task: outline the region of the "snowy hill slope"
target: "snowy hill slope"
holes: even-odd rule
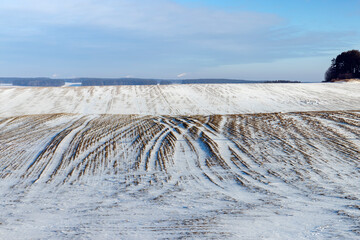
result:
[[[154,115],[185,115],[208,114],[233,114],[244,113],[275,112],[341,110],[357,110],[360,105],[360,83],[320,83],[316,84],[236,84],[214,85],[192,85],[138,86],[85,87],[51,88],[24,88],[0,89],[0,116],[6,117],[10,116],[32,114],[69,113],[90,114],[131,114]]]
[[[80,233],[83,237],[98,238],[104,232],[111,238],[133,239],[146,236],[150,239],[172,237],[236,238],[319,239],[336,236],[341,238],[356,239],[360,233],[359,147],[360,111],[350,112],[325,112],[274,114],[190,116],[171,117],[108,115],[90,116],[68,115],[36,115],[2,119],[0,126],[0,174],[1,182],[0,237],[71,238]]]
[[[231,85],[185,87],[183,100],[174,86],[125,87],[82,88],[49,88],[4,89],[0,91],[0,99],[9,99],[7,106],[1,106],[0,135],[0,239],[72,239],[76,238],[99,239],[162,239],[166,238],[241,239],[358,239],[360,235],[360,133],[359,84],[280,84],[263,84],[238,88]],[[240,113],[261,110],[285,113]],[[233,109],[236,114],[221,114]],[[117,105],[119,114],[101,114],[115,112]],[[9,106],[19,107],[9,111]],[[25,114],[47,112],[50,114]]]

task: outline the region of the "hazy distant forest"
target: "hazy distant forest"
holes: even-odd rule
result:
[[[227,84],[232,83],[236,84],[241,83],[301,83],[298,81],[283,80],[259,81],[239,80],[231,79],[176,79],[172,80],[162,79],[153,79],[131,78],[85,78],[63,79],[39,78],[0,78],[0,83],[5,84],[10,84],[18,86],[30,86],[53,87],[57,87],[65,85],[66,82],[75,83],[81,83],[81,86],[100,86],[123,85],[152,85],[187,84]]]
[[[64,86],[66,82],[81,83],[81,86],[99,86],[122,85],[155,85],[184,84],[218,84],[241,83],[300,83],[299,81],[283,80],[261,80],[255,81],[231,79],[156,79],[134,78],[85,78],[63,79],[54,79],[41,77],[37,78],[6,78],[0,78],[0,84],[10,84],[18,86],[31,86],[54,87]],[[343,52],[336,57],[332,59],[331,65],[325,73],[324,82],[332,82],[344,79],[355,79],[360,78],[360,50],[351,50],[349,51]]]

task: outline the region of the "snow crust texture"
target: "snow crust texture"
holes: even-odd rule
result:
[[[0,106],[3,116],[0,121],[0,239],[161,239],[174,238],[197,239],[358,239],[360,235],[360,111],[344,109],[340,111],[291,112],[292,108],[308,108],[309,103],[298,102],[302,96],[311,101],[315,99],[323,109],[340,107],[354,109],[360,101],[357,95],[348,89],[334,105],[335,95],[350,86],[338,84],[339,88],[320,90],[316,85],[304,93],[306,88],[274,93],[275,85],[254,86],[255,96],[270,105],[268,97],[273,96],[279,107],[276,111],[290,104],[289,113],[264,113],[242,114],[237,112],[266,108],[268,112],[273,109],[251,100],[247,101],[249,110],[242,108],[241,96],[246,98],[239,92],[242,85],[238,87],[221,86],[216,94],[210,94],[216,87],[195,86],[196,95],[176,93],[176,85],[158,91],[157,85],[147,88],[129,87],[127,91],[147,90],[146,96],[153,96],[143,102],[135,97],[127,101],[121,87],[89,88],[93,93],[92,97],[81,99],[86,88],[72,89],[61,88],[52,98],[55,89],[5,89],[0,95],[2,99],[8,98],[10,107],[20,107],[9,111],[9,106]],[[170,114],[137,115],[99,114],[84,115],[85,112],[95,113],[107,106],[106,112],[114,112],[117,106],[125,105],[118,112],[132,111],[131,106],[138,101],[139,109],[132,113],[144,113],[141,106],[145,106],[145,113],[165,112]],[[36,102],[39,108],[33,108],[35,113],[69,111],[83,114],[72,114],[64,113],[25,115]],[[221,108],[229,105],[237,114],[198,114],[204,111],[232,111]],[[35,100],[25,100],[34,96],[34,92],[39,92]],[[325,102],[322,91],[329,91]],[[196,113],[191,115],[181,114],[191,110]],[[68,104],[78,99],[79,105]],[[21,99],[25,106],[20,106],[17,98]],[[214,107],[201,107],[210,104],[214,101]],[[269,92],[265,97],[258,91]],[[201,91],[210,91],[202,96]],[[166,108],[166,100],[171,108]]]
[[[79,87],[49,88],[0,88],[0,116],[4,117],[34,114],[70,113],[85,114],[129,114],[152,115],[191,115],[230,114],[282,112],[317,111],[358,110],[360,105],[360,83],[319,83],[317,84],[244,84],[188,85],[140,86]]]

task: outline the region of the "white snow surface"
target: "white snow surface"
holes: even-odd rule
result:
[[[316,111],[335,110],[356,110],[360,105],[360,83],[310,83],[306,84],[235,84],[193,85],[127,86],[77,87],[55,88],[39,88],[35,87],[23,88],[0,89],[0,117],[34,114],[67,113],[88,114],[130,114],[153,115],[186,115],[209,114],[233,114],[267,112]]]
[[[262,84],[138,86],[42,88],[0,88],[0,239],[316,239],[360,239],[360,83],[335,83],[331,84]]]

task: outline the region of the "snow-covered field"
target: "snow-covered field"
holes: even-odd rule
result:
[[[165,239],[169,238],[202,239],[359,239],[360,232],[360,83],[339,84],[263,84],[141,86],[0,89],[0,207],[0,239]]]
[[[357,110],[360,105],[360,83],[319,83],[317,84],[235,84],[195,85],[129,86],[90,87],[42,88],[22,88],[0,89],[0,116],[6,117],[11,116],[29,114],[71,113],[88,114],[130,114],[153,115],[183,115],[206,114],[230,114],[268,112],[315,111],[336,110]]]

